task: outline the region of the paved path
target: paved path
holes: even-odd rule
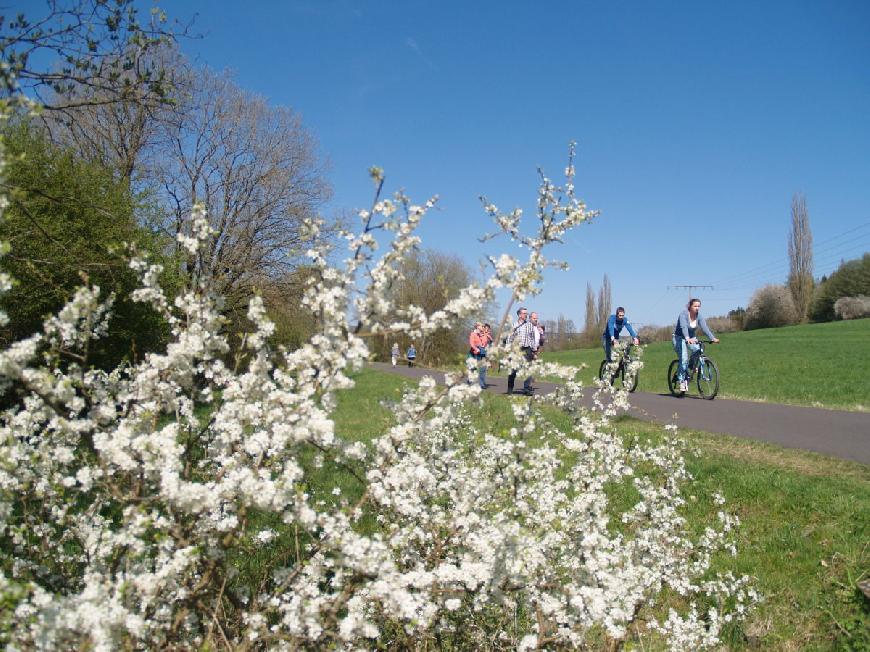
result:
[[[787,447],[812,451],[870,465],[870,412],[852,412],[718,398],[710,402],[690,395],[678,399],[670,395],[637,392],[631,395],[631,416],[664,424],[675,423],[682,428],[694,429],[768,442]],[[373,368],[414,378],[430,375],[443,383],[443,372],[437,370],[403,366],[394,367],[384,363],[370,363]],[[506,391],[506,377],[490,377],[488,391],[502,393]],[[537,393],[548,393],[556,387],[552,383],[536,382]],[[519,378],[516,387],[522,387]]]

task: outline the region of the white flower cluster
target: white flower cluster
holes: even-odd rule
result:
[[[320,316],[317,333],[296,351],[272,353],[267,340],[273,329],[260,300],[250,302],[245,364],[230,369],[219,301],[202,278],[171,303],[158,285],[159,268],[133,260],[143,284],[136,297],[163,313],[173,333],[165,353],[151,353],[139,364],[105,373],[88,369],[83,356],[89,339],[105,334],[108,311],[95,288],[85,288],[39,333],[0,352],[0,373],[21,397],[0,418],[0,638],[7,649],[200,649],[219,647],[264,649],[410,647],[425,639],[459,647],[549,648],[621,641],[634,634],[661,636],[675,650],[717,646],[721,629],[756,599],[745,579],[709,573],[715,554],[731,550],[735,519],[726,512],[699,537],[691,537],[683,513],[682,488],[690,481],[677,440],[625,443],[608,418],[626,404],[626,393],[599,386],[596,410],[579,409],[576,370],[524,359],[510,348],[493,350],[524,373],[561,376],[567,383],[551,401],[573,413],[573,426],[565,429],[548,420],[541,400],[514,404],[513,425],[496,433],[473,426],[479,390],[457,374],[443,388],[426,378],[395,405],[395,423],[367,445],[338,438],[333,421],[337,392],[354,386],[350,376],[370,353],[358,331],[425,333],[471,314],[501,286],[520,297],[537,292],[546,261],[541,250],[593,214],[574,198],[571,177],[565,190],[544,178],[539,196],[537,236],[520,236],[519,211],[504,215],[487,206],[504,231],[530,251],[526,263],[507,256],[493,259],[494,275],[483,287],[470,287],[435,315],[412,307],[399,323],[390,323],[389,284],[396,279],[402,258],[419,241],[414,230],[435,200],[417,207],[402,195],[373,203],[359,235],[349,237],[349,256],[341,269],[330,265],[322,249],[309,251],[315,273],[303,303]],[[312,488],[327,461],[360,484],[362,492],[349,498],[333,481],[321,495]],[[183,243],[193,255],[211,234],[200,210]],[[393,232],[390,248],[375,261],[375,228]],[[614,491],[628,492],[632,507],[619,511],[611,497]],[[671,612],[655,611],[665,593],[680,596]],[[265,560],[260,574],[242,573],[252,555]],[[358,298],[359,276],[365,268],[369,282]],[[380,190],[383,172],[371,172]],[[348,322],[352,306],[361,324]]]

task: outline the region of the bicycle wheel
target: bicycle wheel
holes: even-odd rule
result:
[[[635,391],[638,385],[639,379],[639,372],[636,372],[633,377],[630,377],[625,364],[621,364],[619,370],[617,377],[620,383],[622,388],[630,393]]]
[[[605,376],[606,368],[609,362],[605,359],[606,360],[602,360],[599,370],[598,374],[598,378],[602,380],[605,380]],[[612,380],[611,378],[611,382],[612,384]]]
[[[679,390],[679,382],[677,378],[678,368],[679,370],[679,360],[674,359],[671,363],[668,370],[667,381],[669,390],[674,397],[682,397],[684,393]]]
[[[717,365],[712,359],[702,356],[700,359],[697,371],[697,385],[699,392],[704,399],[710,400],[714,399],[718,392],[719,388],[719,373]]]

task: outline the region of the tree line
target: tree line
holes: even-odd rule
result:
[[[294,348],[309,338],[319,318],[300,305],[303,292],[313,278],[303,255],[314,243],[307,223],[318,220],[318,239],[332,240],[349,225],[345,216],[322,217],[321,212],[331,196],[327,165],[314,137],[291,108],[271,105],[265,98],[240,87],[230,74],[191,62],[181,51],[180,41],[193,35],[191,25],[172,23],[158,10],[142,21],[132,0],[48,2],[46,15],[33,19],[23,15],[1,22],[0,59],[6,63],[1,84],[5,101],[18,101],[11,120],[1,129],[10,157],[2,187],[12,201],[0,229],[0,239],[12,244],[13,253],[1,262],[17,284],[0,302],[11,319],[0,330],[0,342],[8,344],[30,333],[69,299],[84,275],[117,299],[110,334],[93,353],[92,362],[109,368],[122,359],[133,359],[166,343],[167,328],[156,315],[128,299],[136,282],[126,263],[132,251],[146,252],[163,267],[162,284],[170,292],[192,276],[213,275],[213,287],[224,297],[223,312],[229,331],[243,331],[250,298],[260,296],[276,326],[272,344]],[[405,260],[391,289],[398,315],[412,304],[433,312],[443,306],[475,276],[461,259],[432,250],[418,250]],[[422,361],[445,362],[461,351],[470,325],[462,322],[415,343]],[[185,243],[191,236],[189,215],[193,205],[203,204],[213,234],[192,260],[185,255]],[[385,357],[394,338],[375,336],[373,354]],[[55,61],[48,68],[36,65],[48,57]]]
[[[193,63],[182,54],[178,41],[191,35],[191,26],[172,23],[158,10],[141,21],[131,0],[50,2],[46,15],[34,20],[22,15],[0,23],[4,30],[0,45],[4,102],[29,95],[39,105],[20,104],[2,132],[10,156],[2,186],[10,201],[0,238],[13,246],[2,265],[17,281],[1,302],[11,319],[0,330],[4,344],[22,338],[69,298],[84,274],[117,302],[110,334],[92,354],[95,364],[107,365],[160,348],[168,333],[158,317],[128,299],[135,282],[125,263],[132,249],[146,252],[163,267],[163,283],[170,290],[191,275],[211,274],[225,301],[223,310],[228,330],[241,330],[250,298],[260,295],[276,325],[273,344],[295,347],[308,338],[318,318],[299,304],[311,276],[302,255],[312,242],[306,223],[317,218],[331,195],[326,165],[314,137],[291,108],[270,105],[265,98],[239,87],[230,74]],[[868,314],[865,262],[853,262],[817,284],[812,277],[812,243],[805,198],[795,196],[788,247],[791,268],[787,284],[759,289],[746,310],[736,309],[728,318],[740,327],[752,328]],[[459,258],[422,249],[404,261],[393,287],[397,316],[411,304],[437,311],[475,276]],[[550,349],[595,345],[612,308],[610,280],[605,274],[597,295],[587,283],[583,331],[563,315],[545,320]],[[460,323],[415,343],[422,360],[440,364],[462,353],[470,324]],[[190,238],[188,214],[193,204],[204,204],[213,235],[193,261],[184,255],[184,239]],[[395,338],[375,335],[372,352],[385,359]],[[319,238],[332,239],[346,224],[335,217],[319,230]],[[48,54],[61,64],[40,67]]]
[[[109,335],[92,354],[92,362],[107,368],[165,345],[167,329],[156,314],[129,300],[136,281],[126,262],[133,252],[145,253],[163,268],[162,284],[170,291],[191,276],[210,274],[214,287],[224,298],[222,310],[228,330],[241,330],[251,297],[261,295],[277,324],[274,343],[293,346],[307,339],[316,318],[298,305],[308,277],[302,254],[313,243],[307,223],[315,219],[332,193],[315,139],[292,108],[270,105],[265,98],[239,87],[230,74],[196,64],[182,54],[178,41],[190,35],[190,26],[171,23],[156,9],[143,21],[131,0],[48,2],[46,13],[36,19],[22,15],[0,22],[3,101],[12,115],[1,130],[8,156],[2,187],[10,202],[0,229],[0,239],[11,244],[11,253],[1,261],[16,283],[0,304],[10,317],[0,331],[4,345],[26,336],[69,299],[84,276],[116,301]],[[191,238],[189,214],[194,205],[204,206],[212,235],[193,259],[185,255],[186,242]],[[332,219],[317,237],[332,238],[340,224]]]

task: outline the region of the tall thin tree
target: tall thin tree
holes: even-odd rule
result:
[[[602,284],[598,296],[597,319],[597,333],[603,332],[607,320],[611,312],[612,300],[611,283],[606,273],[603,277]]]
[[[591,341],[594,336],[598,321],[598,318],[596,310],[595,295],[593,290],[591,284],[587,282],[586,295],[586,309],[584,331],[584,337]]]
[[[788,241],[788,253],[790,264],[790,269],[787,284],[792,296],[794,304],[800,320],[806,319],[812,298],[814,282],[813,277],[813,267],[812,234],[810,228],[805,195],[797,193],[792,197],[791,212],[791,229]]]

